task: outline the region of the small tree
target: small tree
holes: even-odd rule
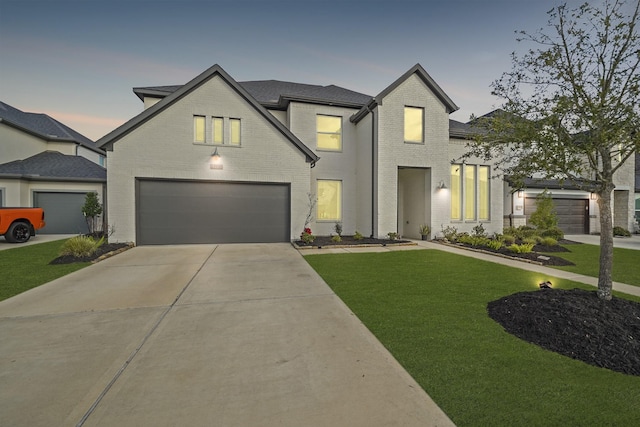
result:
[[[103,210],[102,205],[99,203],[97,193],[93,192],[86,193],[85,202],[82,208],[82,212],[85,217],[89,232],[89,234],[94,234],[98,231],[97,228],[97,217],[102,214]]]
[[[552,198],[546,190],[545,191],[536,196],[536,211],[531,216],[529,221],[539,229],[550,229],[558,226],[558,220]]]
[[[615,187],[614,175],[634,154],[640,147],[640,38],[638,31],[640,0],[604,0],[597,8],[585,4],[571,11],[563,4],[550,10],[547,31],[543,28],[534,33],[520,32],[520,41],[531,45],[522,55],[512,53],[512,69],[492,84],[493,94],[505,100],[502,112],[475,122],[486,129],[470,145],[466,157],[479,157],[487,160],[496,159],[495,165],[517,186],[522,186],[525,179],[533,176],[568,181],[585,190],[596,193],[600,216],[600,266],[598,282],[598,296],[606,301],[612,298],[613,237],[612,210],[612,193]]]

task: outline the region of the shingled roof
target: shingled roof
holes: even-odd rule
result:
[[[326,86],[305,84],[274,80],[260,80],[253,81],[238,82],[250,95],[266,108],[285,109],[290,101],[297,101],[360,108],[365,105],[371,100],[371,96],[333,85]],[[169,95],[182,87],[181,85],[172,85],[168,86],[138,87],[133,89],[134,93],[142,100],[146,96],[162,98]]]
[[[88,149],[100,154],[104,154],[103,150],[97,147],[93,141],[51,117],[45,114],[25,112],[0,101],[0,122],[29,133],[47,141],[66,142],[78,144]]]
[[[15,178],[31,180],[66,181],[106,182],[106,169],[87,159],[81,156],[65,155],[59,152],[53,151],[46,151],[24,159],[0,164],[0,178]]]

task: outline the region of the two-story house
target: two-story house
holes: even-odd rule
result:
[[[310,214],[313,234],[327,235],[333,232],[335,223],[341,221],[345,235],[356,232],[383,238],[391,231],[407,237],[419,237],[419,225],[430,225],[433,235],[450,224],[461,231],[469,231],[481,222],[489,233],[503,230],[503,182],[492,178],[491,165],[480,162],[450,163],[464,152],[464,140],[470,133],[467,125],[449,120],[449,114],[458,108],[419,64],[413,67],[374,97],[335,86],[320,86],[277,81],[237,82],[217,64],[182,86],[134,88],[146,107],[141,113],[96,142],[108,152],[108,217],[116,232],[111,239],[146,244],[240,242],[285,242],[297,238]]]
[[[25,112],[0,101],[0,206],[25,207],[44,207],[47,226],[38,232],[45,234],[65,234],[86,233],[88,229],[81,211],[87,192],[95,192],[104,201],[106,183],[105,152],[92,141],[74,130],[45,114]]]

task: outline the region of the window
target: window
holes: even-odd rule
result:
[[[194,116],[194,142],[199,143],[205,143],[205,134],[206,136],[205,127],[205,116]]]
[[[342,118],[334,116],[317,115],[316,125],[317,133],[317,148],[321,150],[340,151],[342,150],[342,140],[341,136],[342,126]]]
[[[404,107],[404,142],[420,143],[424,143],[424,128],[423,124],[424,114],[424,109],[415,107]]]
[[[219,117],[212,117],[212,124],[213,144],[224,144],[224,123],[223,118]]]
[[[490,220],[490,170],[489,166],[484,166],[453,164],[451,167],[451,220],[460,220],[473,221],[477,219],[486,221]]]
[[[479,166],[478,172],[479,210],[479,220],[490,220],[490,206],[489,202],[490,198],[489,175],[489,166]]]
[[[341,221],[341,192],[342,182],[334,180],[317,180],[317,194],[318,198],[317,205],[317,220],[322,221]]]
[[[464,191],[463,189],[465,206],[464,213],[465,211],[464,218],[466,220],[476,220],[476,191],[475,178],[476,166],[472,165],[465,165],[464,168]]]
[[[230,126],[230,132],[231,136],[230,141],[230,145],[234,145],[239,146],[241,142],[241,132],[240,119],[231,119],[229,120]]]
[[[462,194],[461,181],[462,176],[461,169],[461,165],[457,164],[453,164],[451,167],[451,220],[462,220],[462,202],[461,198]]]

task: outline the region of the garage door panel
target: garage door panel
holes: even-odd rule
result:
[[[46,226],[37,232],[40,234],[83,234],[88,233],[88,229],[85,218],[82,213],[82,208],[85,202],[86,193],[44,192],[34,192],[34,207],[40,207],[44,209]]]
[[[204,182],[192,181],[166,181],[138,180],[137,201],[137,239],[139,244],[229,243],[254,242],[281,242],[289,240],[290,207],[289,186],[281,184]]]

